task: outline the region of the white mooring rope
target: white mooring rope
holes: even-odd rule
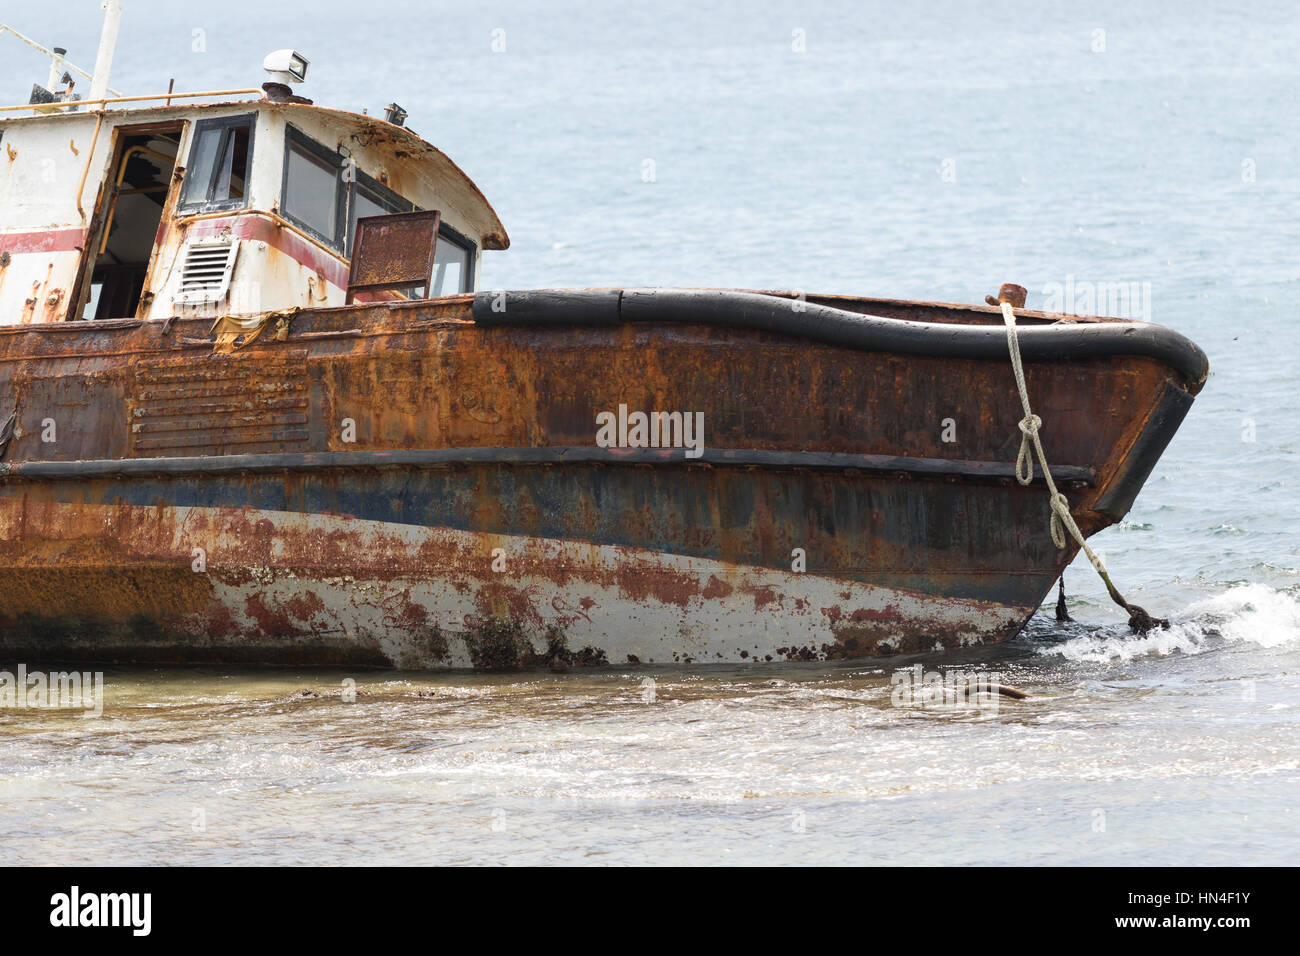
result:
[[[1067,497],[1059,492],[1051,474],[1039,435],[1043,420],[1032,412],[1022,365],[1015,314],[1009,302],[1001,300],[1000,304],[1007,331],[1008,345],[1017,387],[1025,416],[1019,423],[1022,439],[1016,463],[1016,479],[1022,485],[1027,486],[1033,482],[1033,454],[1037,456],[1050,496],[1051,517],[1049,526],[1052,539],[1058,549],[1063,549],[1067,546],[1066,531],[1078,543],[1105,584],[1111,598],[1129,613],[1131,628],[1144,632],[1157,625],[1168,625],[1167,621],[1152,618],[1142,607],[1129,604],[1118,591],[1099,557],[1088,544],[1073,518]]]

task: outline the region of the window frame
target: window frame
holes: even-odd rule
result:
[[[348,215],[347,202],[351,189],[343,189],[344,157],[338,152],[314,139],[293,125],[286,122],[285,131],[285,141],[279,209],[282,216],[294,225],[329,247],[340,255],[344,255],[344,232],[347,227]],[[333,166],[335,173],[335,235],[331,237],[325,235],[312,225],[294,215],[287,205],[290,161],[292,149],[296,146]]]
[[[185,179],[180,186],[181,201],[176,208],[179,215],[191,215],[248,208],[251,202],[254,150],[258,112],[244,114],[206,118],[195,121],[192,126],[188,151],[186,156]],[[212,198],[221,170],[220,157],[225,155],[232,129],[244,126],[248,127],[247,165],[245,176],[244,196],[239,199],[216,200]],[[223,130],[216,154],[218,161],[214,162],[202,200],[187,202],[182,201],[191,183],[191,164],[203,133],[214,128]]]
[[[390,208],[389,213],[420,211],[421,207],[357,167],[348,191],[347,216],[347,233],[344,254],[350,260],[355,242],[357,213],[356,198],[359,191],[364,190],[380,200],[380,204]],[[464,281],[465,288],[449,295],[465,294],[473,290],[474,285],[477,245],[472,239],[450,226],[444,221],[440,221],[437,242],[447,242],[467,253]]]
[[[357,216],[356,199],[357,193],[363,189],[379,198],[382,205],[395,207],[388,212],[395,213],[418,211],[415,203],[402,196],[378,180],[357,168],[354,179],[348,192],[347,217],[347,230],[344,253],[350,260],[355,241]]]
[[[439,223],[438,242],[448,241],[452,245],[464,250],[467,254],[464,281],[464,289],[453,293],[442,293],[446,295],[456,295],[472,293],[474,287],[475,273],[474,275],[477,246],[473,240],[443,222]]]

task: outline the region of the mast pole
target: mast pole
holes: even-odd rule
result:
[[[101,7],[106,12],[88,99],[93,100],[103,99],[107,95],[109,78],[122,14],[123,0],[103,0]]]

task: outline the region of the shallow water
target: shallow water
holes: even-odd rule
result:
[[[0,832],[28,837],[6,842],[10,861],[41,863],[557,862],[1188,863],[1294,862],[1300,819],[1296,806],[1299,675],[1294,670],[1297,602],[1256,585],[1204,603],[1165,634],[1134,643],[1116,629],[1036,627],[1010,645],[923,664],[991,673],[1031,693],[1030,699],[894,705],[891,673],[912,661],[851,667],[800,665],[486,676],[379,674],[359,676],[351,688],[342,672],[110,671],[104,717],[86,721],[66,711],[21,711],[5,720]]]
[[[1300,21],[1293,5],[1264,3],[1192,14],[1181,3],[1104,3],[1078,14],[1030,3],[877,6],[840,2],[698,8],[681,0],[630,8],[591,3],[497,3],[454,9],[376,0],[360,24],[351,5],[326,3],[319,18],[237,0],[214,23],[169,6],[132,0],[113,83],[130,91],[246,85],[270,46],[298,44],[314,61],[308,93],[322,103],[375,112],[396,98],[415,127],[468,171],[503,216],[514,246],[484,258],[483,287],[664,284],[782,288],[974,302],[1006,280],[1031,288],[1030,306],[1043,306],[1051,283],[1149,283],[1150,318],[1188,334],[1210,354],[1212,378],[1125,522],[1093,538],[1125,595],[1174,623],[1145,638],[1130,637],[1091,571],[1079,561],[1065,577],[1076,624],[1059,627],[1047,610],[1011,645],[921,661],[924,667],[997,672],[1032,698],[987,706],[893,707],[891,676],[910,659],[848,667],[793,665],[494,676],[131,670],[108,672],[105,717],[86,721],[66,711],[0,711],[0,834],[8,862],[753,862],[1288,863],[1300,856],[1300,542],[1300,387],[1297,132],[1295,117]],[[6,12],[16,27],[92,62],[98,26],[92,17],[69,31],[64,10]],[[46,69],[11,46],[0,88],[18,102]],[[356,680],[356,702],[342,699],[344,678]],[[806,52],[792,50],[792,31],[805,30]],[[358,49],[377,62],[356,71]]]

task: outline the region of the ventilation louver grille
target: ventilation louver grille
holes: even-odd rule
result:
[[[187,250],[181,278],[180,290],[174,297],[175,302],[186,305],[196,305],[220,302],[228,295],[239,244],[236,240],[205,240],[192,242]]]

